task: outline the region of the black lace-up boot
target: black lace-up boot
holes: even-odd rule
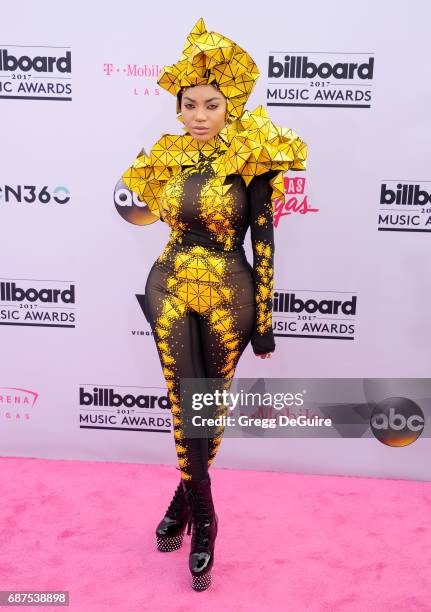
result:
[[[157,549],[163,552],[167,552],[179,549],[182,545],[185,528],[188,522],[188,527],[187,534],[190,535],[191,531],[191,520],[192,522],[191,510],[185,496],[183,487],[180,481],[173,498],[164,517],[156,529],[157,545]]]
[[[207,589],[211,583],[211,572],[214,560],[214,548],[218,527],[218,516],[215,514],[211,491],[211,483],[209,475],[206,479],[199,481],[182,481],[187,501],[191,508],[193,529],[192,534],[191,547],[189,559],[189,566],[192,576],[192,586],[194,590],[201,591]]]

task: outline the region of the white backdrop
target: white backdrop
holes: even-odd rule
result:
[[[210,29],[223,33],[250,52],[262,72],[247,108],[274,101],[288,105],[267,107],[273,122],[293,128],[309,146],[308,171],[286,175],[301,182],[287,182],[288,205],[276,221],[275,291],[305,299],[356,300],[356,313],[349,315],[323,315],[306,320],[290,312],[274,312],[277,348],[271,360],[256,359],[249,345],[240,362],[236,377],[430,377],[431,329],[429,325],[431,232],[429,32],[431,9],[427,1],[393,1],[389,13],[386,2],[310,2],[289,6],[285,2],[257,3],[244,16],[240,4],[221,0],[214,4],[166,2],[155,7],[131,0],[126,4],[76,1],[72,6],[42,0],[36,5],[28,0],[2,7],[0,91],[2,157],[0,181],[1,259],[0,325],[2,356],[0,387],[0,455],[176,464],[176,458],[165,399],[166,391],[153,338],[139,304],[149,269],[168,239],[168,228],[162,222],[141,226],[124,221],[114,206],[113,192],[118,179],[142,147],[148,149],[164,132],[181,133],[173,97],[156,84],[156,69],[178,60],[186,35],[200,16]],[[401,450],[385,446],[374,439],[224,439],[215,466],[430,479],[430,438],[423,437]],[[324,73],[313,78],[268,75],[271,62],[284,63],[286,56],[307,58],[308,64],[367,64],[366,78],[341,79]],[[113,406],[88,404],[96,389],[110,389],[124,397],[155,396],[153,407],[121,414]],[[389,202],[390,191],[403,190],[407,194],[420,193],[418,203]],[[34,289],[22,300],[14,299],[13,286],[25,290]],[[56,300],[41,289],[70,290]],[[55,57],[52,71],[35,57]]]

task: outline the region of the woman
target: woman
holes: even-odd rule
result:
[[[190,417],[191,406],[180,393],[180,380],[185,379],[217,379],[223,388],[228,389],[240,358],[249,341],[258,358],[270,358],[275,349],[272,320],[274,235],[272,199],[284,197],[283,176],[287,169],[305,170],[306,146],[291,129],[274,126],[261,106],[251,113],[243,109],[259,74],[253,59],[234,42],[215,32],[208,32],[201,18],[189,34],[180,61],[164,69],[158,80],[159,85],[177,96],[177,111],[186,131],[185,135],[164,135],[153,147],[149,156],[141,153],[123,176],[124,181],[171,230],[169,241],[151,269],[146,284],[144,311],[152,329],[168,391],[181,479],[167,512],[156,530],[158,549],[164,552],[181,547],[186,524],[189,535],[193,526],[189,565],[194,590],[204,590],[210,585],[218,518],[215,513],[208,470],[216,455],[223,433],[223,427],[216,428],[212,437],[185,435],[185,424]],[[253,267],[246,260],[243,243],[249,226],[253,253]],[[224,414],[225,406],[213,411],[213,418]]]

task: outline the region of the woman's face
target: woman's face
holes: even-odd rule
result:
[[[189,133],[197,140],[201,142],[206,142],[218,134],[225,125],[226,121],[226,100],[222,93],[214,87],[210,85],[198,85],[184,90],[181,101],[181,113],[184,123],[187,128]]]

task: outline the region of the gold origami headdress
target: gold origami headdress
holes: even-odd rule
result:
[[[188,36],[180,60],[175,64],[166,66],[158,79],[158,84],[176,97],[183,87],[207,84],[215,84],[227,100],[227,113],[231,120],[239,118],[259,76],[259,71],[254,61],[248,53],[231,40],[216,32],[208,32],[202,17],[195,25]],[[181,112],[177,101],[177,113]]]

